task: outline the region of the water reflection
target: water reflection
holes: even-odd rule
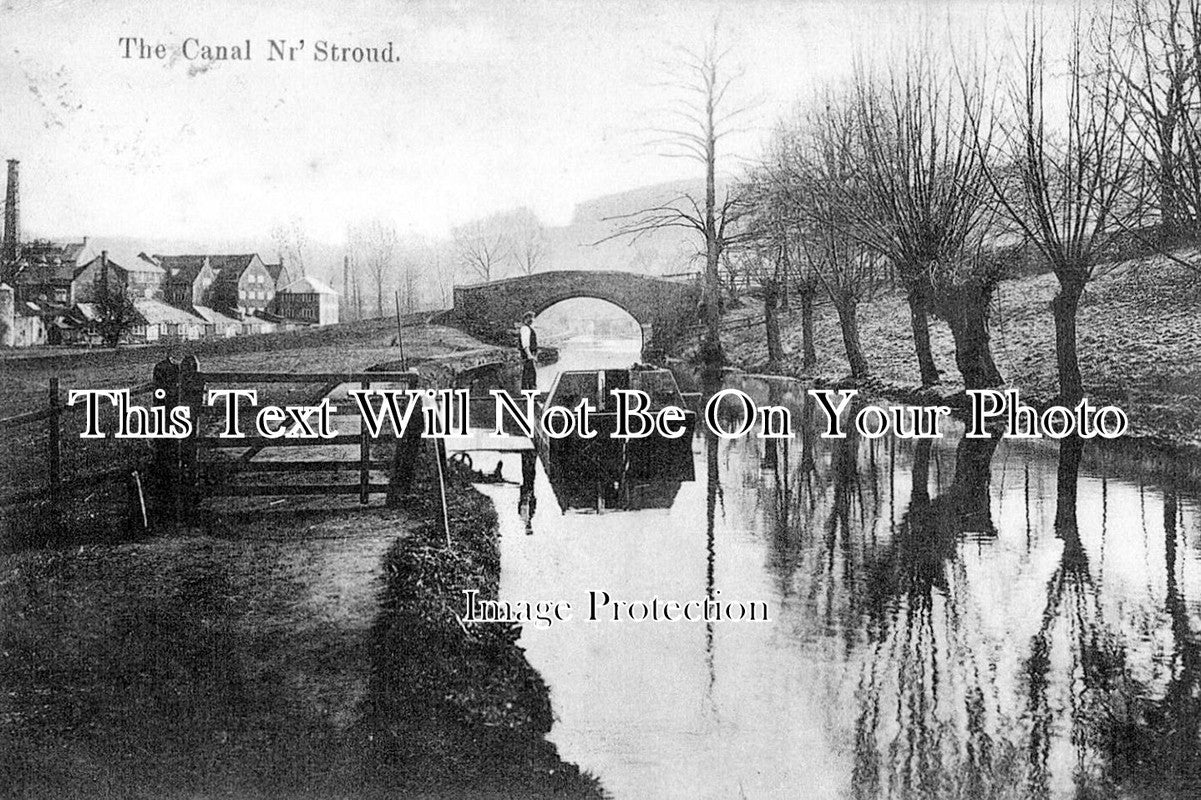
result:
[[[534,484],[537,457],[535,451],[525,451],[520,454],[521,466],[521,480],[518,499],[518,513],[527,534],[533,534],[532,522],[537,506],[537,499],[534,489]]]
[[[675,503],[682,484],[694,480],[695,468],[687,442],[680,441],[680,448],[674,448],[683,458],[640,456],[636,450],[611,441],[603,455],[586,456],[575,453],[560,455],[542,454],[542,461],[560,511],[632,511],[650,509],[671,509]]]
[[[602,516],[539,512],[527,526],[501,498],[517,489],[490,487],[502,511],[502,597],[569,597],[596,586],[622,598],[737,598],[769,601],[773,619],[763,626],[573,623],[523,634],[522,645],[550,686],[558,722],[550,735],[564,757],[596,773],[610,792],[619,797],[839,797],[870,798],[1181,797],[1201,793],[1201,656],[1198,641],[1199,524],[1197,498],[1176,488],[1146,485],[1135,468],[1093,467],[1087,444],[965,439],[957,432],[936,441],[824,439],[816,434],[812,401],[794,383],[747,379],[739,385],[759,401],[789,405],[798,428],[795,439],[719,439],[698,435],[693,451],[699,482],[682,484],[669,508]],[[545,499],[554,491],[539,468],[532,494]]]

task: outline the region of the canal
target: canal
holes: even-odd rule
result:
[[[792,406],[798,435],[787,441],[694,437],[692,480],[644,481],[617,504],[564,502],[538,463],[531,504],[514,485],[483,484],[500,517],[502,601],[572,601],[575,618],[548,626],[525,625],[519,642],[550,688],[555,724],[549,736],[563,758],[594,774],[614,798],[870,798],[1181,797],[1201,794],[1201,562],[1201,514],[1196,493],[1141,478],[1136,463],[1055,442],[963,441],[960,429],[933,443],[819,439],[801,383],[747,377],[729,381],[760,401]],[[714,600],[768,605],[769,621],[588,621],[588,596],[594,590],[625,601]],[[538,378],[544,388],[559,369],[630,365],[638,357],[637,340],[576,340]],[[476,466],[489,472],[499,457],[510,481],[522,474],[519,454],[474,454]]]

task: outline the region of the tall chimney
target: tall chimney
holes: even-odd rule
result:
[[[12,271],[19,255],[20,240],[19,219],[19,162],[15,159],[8,159],[7,185],[4,221],[3,243],[0,247],[0,267],[6,276]]]
[[[102,250],[100,257],[99,284],[100,287],[99,298],[102,302],[106,302],[109,296],[109,267],[107,250]]]

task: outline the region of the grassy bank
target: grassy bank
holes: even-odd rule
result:
[[[1128,413],[1131,423],[1130,436],[1154,443],[1201,449],[1201,296],[1190,275],[1171,265],[1153,259],[1120,265],[1089,285],[1079,316],[1079,350],[1086,391],[1094,402],[1116,404]],[[994,357],[1007,383],[1021,390],[1023,398],[1035,404],[1051,403],[1057,392],[1053,325],[1049,305],[1058,284],[1050,274],[1003,281],[994,306],[992,329]],[[878,392],[904,396],[917,387],[918,373],[907,304],[895,293],[862,304],[859,314],[862,343]],[[835,312],[828,306],[821,306],[815,315],[818,365],[812,376],[827,381],[839,380],[849,374]],[[727,358],[751,372],[765,369],[768,353],[762,324],[726,334]],[[932,349],[942,374],[944,394],[962,390],[949,329],[941,320],[931,320]],[[782,337],[787,356],[777,373],[801,375],[801,323],[798,311],[782,315]],[[762,308],[750,299],[734,316],[762,316]]]
[[[514,628],[485,625],[466,633],[456,620],[465,587],[495,597],[499,578],[499,554],[492,505],[463,481],[450,486],[453,547],[446,550],[428,460],[407,510],[210,512],[198,526],[139,541],[54,549],[31,549],[0,556],[0,752],[0,784],[6,796],[37,798],[105,797],[600,797],[594,783],[563,762],[543,737],[552,725],[547,689],[519,651]]]

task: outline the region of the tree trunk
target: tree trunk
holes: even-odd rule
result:
[[[776,311],[779,290],[777,282],[773,280],[766,280],[763,284],[765,323],[769,366],[774,369],[779,367],[784,357],[783,349],[781,344],[779,322]]]
[[[715,97],[710,91],[706,99],[705,142],[705,163],[706,173],[704,221],[704,232],[706,243],[706,259],[705,286],[707,294],[705,308],[706,340],[702,355],[704,362],[709,369],[719,368],[725,361],[720,338],[720,326],[721,310],[720,306],[721,286],[719,267],[721,250],[716,219],[716,195],[715,170],[717,139],[715,116]]]
[[[815,292],[811,286],[806,285],[800,290],[801,302],[802,336],[802,372],[811,373],[816,369],[816,357],[814,339],[814,319],[813,306]]]
[[[982,389],[998,386],[1004,382],[991,354],[988,312],[991,292],[985,290],[979,281],[972,280],[953,291],[943,304],[947,312],[944,316],[949,322],[954,339],[956,363],[967,389]]]
[[[1083,398],[1082,376],[1078,361],[1076,324],[1080,299],[1084,288],[1084,283],[1080,281],[1064,281],[1061,277],[1060,290],[1051,302],[1056,334],[1056,353],[1061,402],[1067,405],[1074,405]]]
[[[857,319],[857,303],[850,301],[836,304],[844,346],[852,377],[858,378],[868,377],[868,366],[861,347]]]
[[[928,322],[928,292],[921,280],[909,282],[907,293],[911,316],[911,323],[919,366],[921,382],[922,386],[933,386],[939,384],[939,373],[934,361],[931,349]]]

